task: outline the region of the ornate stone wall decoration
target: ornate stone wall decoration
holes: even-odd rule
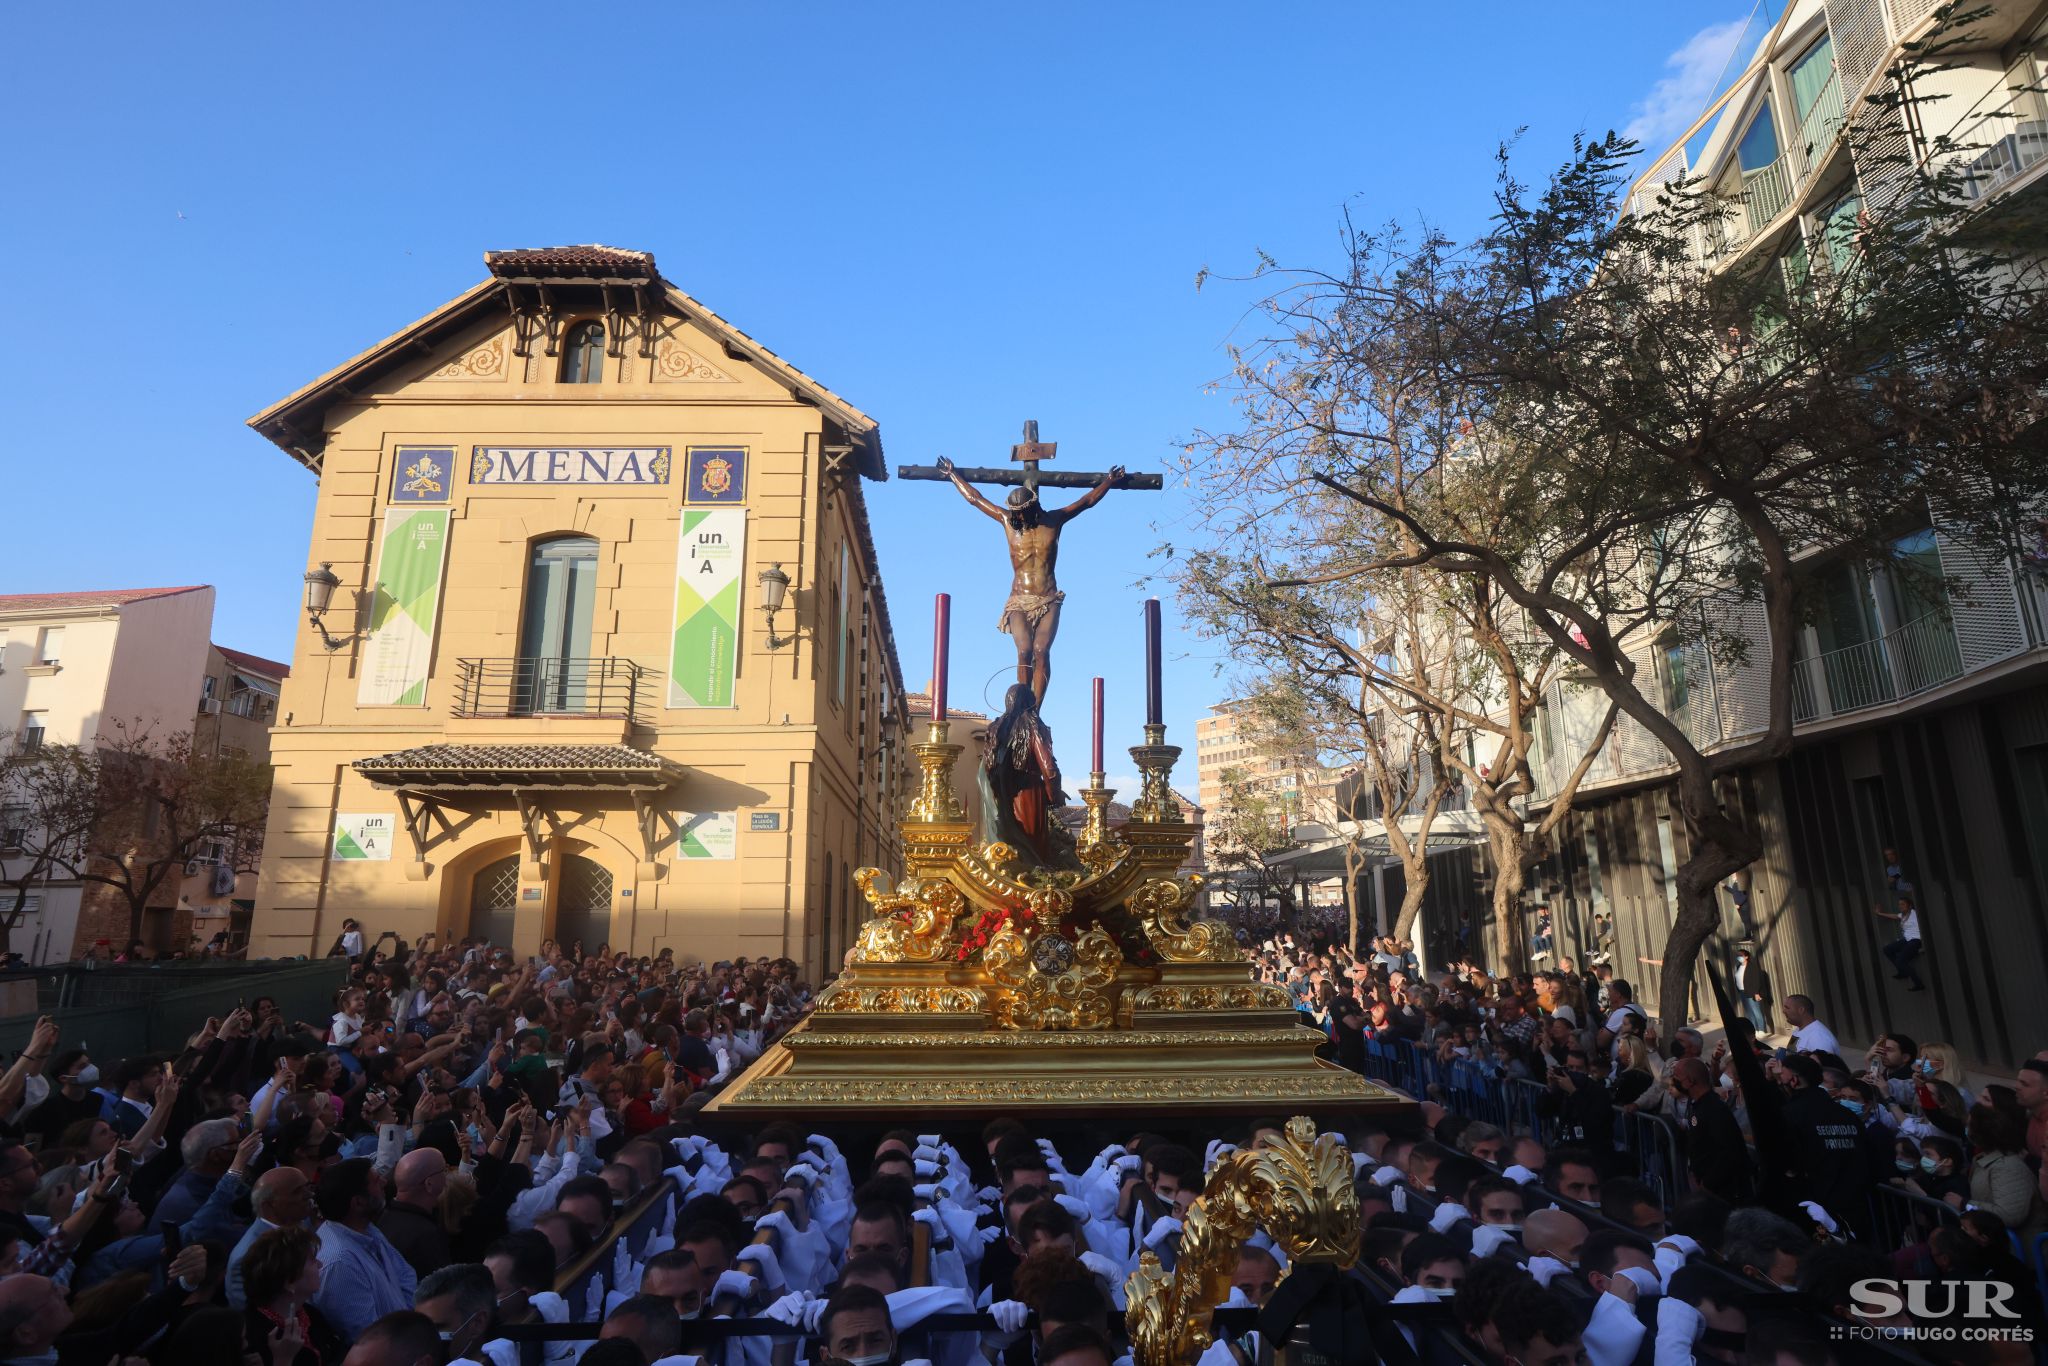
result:
[[[736,378],[670,336],[657,342],[653,376],[657,382],[737,384]]]
[[[494,381],[502,379],[506,372],[506,340],[501,334],[449,361],[425,377],[429,381]]]

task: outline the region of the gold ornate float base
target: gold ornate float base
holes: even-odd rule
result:
[[[1170,802],[1141,802],[1123,827],[1109,829],[1100,774],[1082,794],[1091,815],[1078,842],[1079,869],[1031,868],[1002,843],[980,845],[953,798],[951,767],[959,752],[935,727],[931,741],[914,748],[925,771],[921,793],[900,825],[908,875],[893,889],[874,868],[858,875],[873,914],[813,1014],[705,1107],[706,1119],[745,1122],[787,1118],[809,1123],[965,1119],[1003,1114],[1072,1118],[1249,1116],[1307,1112],[1329,1125],[1369,1114],[1394,1119],[1417,1113],[1412,1100],[1314,1056],[1322,1035],[1302,1026],[1285,989],[1260,982],[1223,925],[1187,916],[1202,879],[1177,873],[1199,829],[1170,820]],[[1163,791],[1174,750],[1149,726],[1146,745],[1132,749],[1149,791]]]

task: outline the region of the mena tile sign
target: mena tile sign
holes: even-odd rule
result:
[[[556,448],[475,446],[472,453],[469,482],[473,485],[562,485],[585,484],[622,485],[664,485],[669,483],[672,461],[669,447]]]

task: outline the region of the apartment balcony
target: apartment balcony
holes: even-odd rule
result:
[[[455,719],[489,721],[551,719],[630,722],[653,698],[648,672],[629,659],[609,658],[503,657],[459,659],[456,694],[449,713]]]
[[[1962,166],[1962,192],[1967,199],[1980,202],[1989,199],[2048,159],[2048,102],[2039,92],[2027,91],[1976,119],[1956,136],[1967,148],[1977,149]]]
[[[1953,621],[1947,612],[1932,612],[1875,639],[1857,643],[1807,659],[1795,659],[1792,672],[1793,714],[1796,723],[1849,714],[1899,701],[1933,690],[1962,676],[1964,669]]]
[[[1874,638],[1816,654],[1795,653],[1790,676],[1792,718],[1796,735],[1829,728],[1852,718],[1955,693],[1977,679],[2033,661],[2048,661],[2048,553],[2023,565],[1944,539],[1943,569],[1968,590],[1947,603]],[[1647,642],[1633,650],[1639,679],[1665,678],[1663,708],[1696,747],[1708,752],[1757,737],[1770,721],[1762,609],[1747,603],[1718,628],[1754,641],[1747,660],[1716,661],[1702,643],[1683,644],[1660,661],[1661,646]],[[1596,690],[1574,683],[1555,684],[1539,717],[1538,800],[1556,792],[1593,733],[1602,702]],[[1643,725],[1624,715],[1587,773],[1585,790],[1658,777],[1674,769],[1668,751]]]

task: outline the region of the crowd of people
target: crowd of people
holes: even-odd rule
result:
[[[1400,1270],[1407,1285],[1458,1284],[1459,1325],[1478,1324],[1486,1297],[1547,1287],[1559,1332],[1574,1299],[1574,1342],[1599,1366],[1648,1352],[1666,1361],[1663,1335],[1693,1333],[1684,1356],[1718,1356],[1710,1329],[1739,1323],[1741,1290],[1764,1291],[1776,1356],[1758,1350],[1752,1304],[1748,1359],[1808,1362],[1849,1359],[1857,1343],[1931,1360],[2032,1359],[2045,1334],[2035,1238],[2048,1230],[2048,1051],[2014,1064],[2012,1084],[1972,1084],[1954,1047],[1887,1032],[1861,1053],[1848,1053],[1804,994],[1783,997],[1784,1036],[1768,1035],[1762,970],[1739,965],[1737,1019],[1710,1049],[1702,1030],[1682,1025],[1665,1036],[1605,955],[1580,969],[1568,956],[1530,972],[1498,977],[1469,962],[1421,972],[1409,946],[1382,939],[1361,952],[1280,934],[1250,948],[1263,979],[1288,987],[1305,1022],[1328,1034],[1330,1059],[1362,1073],[1421,1078],[1428,1138],[1373,1154],[1395,1194],[1389,1209],[1367,1215],[1367,1248],[1436,1248],[1446,1220],[1456,1243],[1431,1284]],[[1984,1287],[1918,1299],[1855,1291],[1868,1281]],[[1478,1096],[1499,1097],[1489,1111],[1530,1116],[1516,1133],[1473,1113]]]
[[[340,944],[352,970],[326,1021],[292,1020],[262,996],[207,1022],[176,1055],[97,1059],[44,1020],[0,1082],[0,1359],[29,1366],[454,1366],[898,1365],[915,1354],[945,1366],[1115,1366],[1127,1358],[1125,1285],[1147,1251],[1172,1265],[1187,1211],[1224,1155],[1274,1141],[1284,1116],[1173,1133],[994,1121],[975,1134],[896,1131],[860,1141],[777,1123],[739,1134],[702,1121],[702,1104],[806,1013],[813,995],[789,960],[690,963],[549,944],[528,958],[482,943],[365,944],[359,928]],[[1801,997],[1786,997],[1787,1043],[1705,1047],[1691,1028],[1665,1039],[1607,964],[1496,978],[1473,966],[1419,972],[1410,946],[1384,939],[1357,953],[1282,935],[1250,949],[1264,978],[1287,985],[1338,1063],[1369,1072],[1395,1048],[1543,1089],[1539,1120],[1518,1133],[1462,1111],[1465,1090],[1424,1085],[1420,1119],[1344,1126],[1360,1196],[1363,1253],[1337,1300],[1371,1307],[1355,1360],[1614,1366],[1709,1359],[1809,1366],[1889,1353],[1889,1359],[2024,1360],[2044,1321],[2025,1254],[2047,1221],[2039,1159],[2048,1124],[2048,1061],[2021,1064],[2017,1087],[1969,1090],[1954,1050],[1890,1035],[1853,1063]],[[1250,1366],[1282,1345],[1253,1325],[1289,1296],[1287,1255],[1261,1234],[1239,1248],[1206,1366]],[[1655,1116],[1681,1134],[1689,1190],[1644,1181],[1615,1142],[1618,1116]],[[1988,1302],[1871,1301],[1859,1285],[1966,1282]],[[1897,1237],[1871,1203],[1879,1185],[1925,1199]],[[2014,1330],[2002,1338],[1909,1335],[1965,1320]]]

